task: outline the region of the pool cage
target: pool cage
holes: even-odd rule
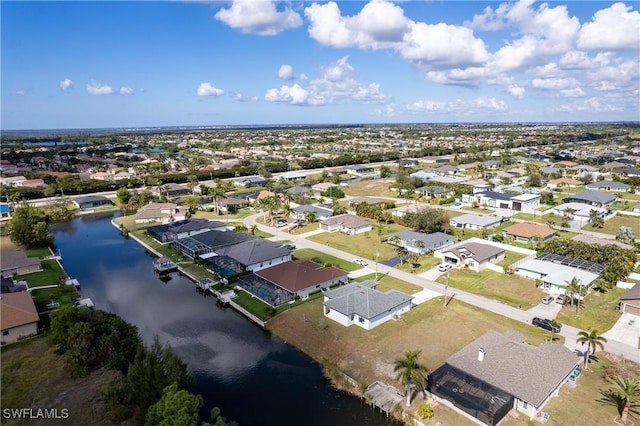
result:
[[[213,272],[218,274],[224,278],[229,279],[236,275],[243,273],[245,270],[243,265],[237,261],[228,256],[215,256],[203,259],[207,266],[207,268]]]
[[[430,375],[428,389],[432,394],[449,401],[456,407],[488,425],[495,425],[514,407],[514,397],[498,388],[493,386],[449,365],[445,364]]]
[[[254,274],[239,276],[237,285],[274,307],[287,303],[294,300],[295,295]]]

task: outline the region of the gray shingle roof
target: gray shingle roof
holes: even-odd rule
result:
[[[262,262],[281,257],[290,255],[291,250],[282,246],[281,244],[260,238],[255,238],[230,246],[228,246],[216,252],[219,256],[227,256],[246,266],[257,263]]]
[[[449,358],[446,363],[507,392],[537,407],[560,385],[573,370],[579,361],[579,357],[561,344],[546,344],[535,346],[511,339],[504,335],[494,331],[490,331],[485,334]],[[478,354],[480,347],[485,349],[485,357],[483,361],[478,361]]]
[[[454,254],[461,259],[470,258],[475,260],[480,263],[481,263],[495,256],[505,252],[505,250],[496,246],[490,244],[486,244],[469,242],[446,251]]]
[[[390,290],[384,293],[374,289],[371,284],[366,283],[352,283],[334,290],[324,293],[325,297],[329,298],[324,305],[345,315],[350,316],[354,314],[367,319],[371,319],[388,311],[413,299],[413,297],[395,290]]]
[[[610,194],[599,191],[593,190],[587,190],[577,194],[571,195],[563,199],[564,203],[575,202],[600,203],[604,204],[608,204],[616,200],[616,197]]]
[[[452,222],[463,224],[468,224],[478,226],[486,226],[497,222],[501,222],[501,218],[494,216],[486,215],[468,214],[464,214],[464,215],[451,219]]]

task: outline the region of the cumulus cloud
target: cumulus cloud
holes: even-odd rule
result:
[[[73,81],[68,78],[66,78],[58,83],[60,88],[63,92],[67,92],[73,87],[74,83]]]
[[[28,90],[24,89],[19,89],[14,93],[19,96],[26,96],[28,94]]]
[[[459,99],[452,101],[442,101],[420,100],[406,106],[406,110],[411,113],[418,114],[428,113],[451,114],[471,115],[489,112],[505,111],[507,108],[505,103],[492,97],[490,98],[480,97],[472,100],[463,100]]]
[[[619,112],[625,110],[622,106],[607,102],[600,98],[596,97],[592,97],[583,101],[579,101],[568,104],[563,104],[554,109],[555,111],[566,112],[582,112],[586,111],[593,112]]]
[[[287,103],[293,105],[321,105],[325,103],[324,99],[310,95],[309,91],[296,84],[291,85],[293,86],[282,86],[279,88],[273,88],[268,90],[265,96],[265,101],[274,102]]]
[[[282,11],[278,11],[274,2],[267,0],[234,0],[232,4],[229,8],[223,8],[214,15],[214,18],[228,25],[245,33],[270,36],[275,35],[286,30],[294,29],[302,25],[302,19],[299,14],[287,6]]]
[[[526,90],[525,88],[517,85],[511,85],[506,88],[506,89],[508,93],[512,96],[517,99],[523,99],[525,94]]]
[[[224,94],[224,90],[215,87],[209,82],[202,82],[198,87],[197,91],[197,95],[201,97],[212,97],[210,96],[216,97],[220,96]]]
[[[292,80],[295,78],[293,68],[292,66],[286,64],[282,64],[278,70],[278,77],[284,80]]]
[[[119,94],[122,95],[131,95],[135,92],[133,88],[127,87],[121,87],[119,90]]]
[[[591,22],[583,24],[578,37],[577,44],[579,48],[588,50],[605,49],[615,50],[632,49],[636,50],[640,48],[640,38],[639,34],[640,22],[640,13],[637,11],[632,11],[632,6],[627,6],[623,3],[615,3],[608,8],[597,11],[592,18]]]
[[[92,95],[106,95],[113,94],[114,92],[113,88],[109,85],[105,83],[100,83],[93,80],[86,86],[87,92]]]
[[[572,88],[575,88],[578,84],[577,80],[570,78],[534,78],[531,83],[533,87],[548,90],[560,90]]]

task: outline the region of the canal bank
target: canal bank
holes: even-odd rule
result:
[[[52,226],[57,245],[64,255],[66,272],[82,281],[84,292],[96,302],[96,308],[115,313],[138,327],[141,337],[149,344],[157,334],[161,341],[171,344],[187,364],[193,380],[190,390],[204,396],[203,418],[208,418],[207,410],[218,405],[226,417],[244,425],[349,425],[388,425],[386,417],[355,398],[335,390],[327,381],[320,365],[302,352],[249,321],[235,310],[218,307],[213,297],[208,297],[196,289],[193,281],[177,273],[171,274],[171,279],[164,283],[153,271],[152,265],[155,256],[133,240],[124,239],[111,223],[111,218],[87,217]]]

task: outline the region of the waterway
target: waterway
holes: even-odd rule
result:
[[[124,238],[111,224],[112,215],[80,217],[68,222],[55,224],[52,228],[58,252],[62,255],[64,267],[69,276],[80,280],[82,297],[90,297],[98,309],[114,312],[137,327],[145,342],[150,343],[156,334],[164,342],[168,342],[184,358],[193,379],[191,391],[204,397],[203,420],[207,420],[210,407],[219,406],[224,416],[237,421],[241,425],[336,425],[389,425],[385,417],[356,398],[334,390],[324,378],[320,366],[305,354],[255,325],[232,309],[218,307],[214,298],[205,296],[197,291],[193,282],[175,272],[167,283],[154,273],[152,267],[153,257],[134,241]]]

